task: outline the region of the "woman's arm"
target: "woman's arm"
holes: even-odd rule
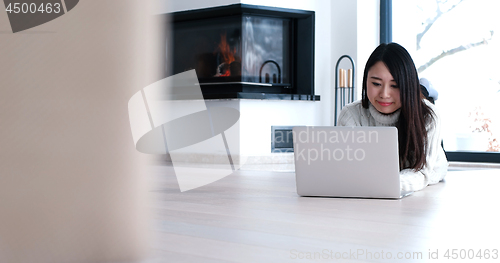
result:
[[[338,126],[350,126],[348,127],[357,126],[361,126],[361,124],[359,120],[360,118],[360,114],[358,109],[360,106],[361,101],[357,101],[357,102],[352,103],[345,106],[340,113],[338,118],[337,125]]]
[[[400,172],[401,190],[416,191],[423,189],[428,185],[437,183],[443,179],[446,174],[448,165],[444,152],[441,146],[441,126],[440,117],[434,105],[433,104],[425,102],[433,111],[433,117],[429,122],[427,129],[427,136],[428,136],[426,156],[426,164],[421,170],[417,171],[410,169],[405,169]],[[356,105],[356,102],[344,107],[339,116],[337,126],[369,126],[368,124],[364,125],[362,124],[371,122],[368,120],[363,121],[363,115],[360,111],[361,105]]]
[[[405,169],[400,172],[401,186],[401,190],[418,191],[430,184],[436,184],[444,178],[447,172],[448,164],[444,151],[441,145],[441,126],[440,117],[435,107],[432,105],[430,106],[433,111],[433,117],[427,128],[427,136],[428,136],[426,156],[426,164],[421,170],[417,171],[410,169]],[[428,106],[431,103],[427,103]]]

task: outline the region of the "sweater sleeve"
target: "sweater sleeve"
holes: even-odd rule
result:
[[[359,117],[360,113],[356,113],[356,109],[353,105],[357,102],[350,104],[345,106],[340,113],[338,118],[337,125],[338,126],[350,126],[348,127],[355,126],[361,126],[361,122],[360,124],[359,121],[355,121],[360,118]],[[355,117],[358,116],[357,118]]]
[[[427,128],[428,137],[427,148],[426,165],[420,171],[415,171],[412,169],[405,169],[400,172],[401,189],[407,191],[417,191],[423,189],[428,185],[435,184],[442,180],[445,176],[447,172],[448,164],[444,151],[441,145],[441,124],[439,114],[434,106],[430,106],[434,113],[432,119]]]

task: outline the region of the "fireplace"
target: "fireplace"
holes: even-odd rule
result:
[[[314,93],[314,12],[308,11],[238,4],[226,6],[170,13],[172,29],[170,46],[167,55],[171,58],[168,75],[176,74],[189,70],[195,69],[199,80],[204,99],[232,98],[320,100]]]

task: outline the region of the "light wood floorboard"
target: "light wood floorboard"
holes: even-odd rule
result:
[[[150,174],[154,182],[151,192],[154,201],[151,205],[154,215],[152,230],[156,237],[151,257],[144,263],[169,262],[388,262],[379,255],[396,257],[397,253],[420,253],[421,258],[390,260],[394,262],[428,262],[429,252],[439,250],[441,260],[446,249],[500,249],[500,223],[498,188],[500,184],[500,169],[451,171],[444,182],[429,187],[401,200],[362,199],[348,198],[312,198],[300,197],[296,194],[294,172],[239,171],[212,184],[183,193],[179,191],[172,167],[164,165],[152,166]],[[349,255],[348,259],[334,259],[337,254]]]

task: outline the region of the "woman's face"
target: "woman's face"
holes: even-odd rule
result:
[[[395,81],[385,64],[381,61],[379,61],[370,68],[368,72],[367,81],[367,95],[369,100],[374,107],[380,112],[384,114],[389,114],[394,112],[401,107],[400,90]]]

